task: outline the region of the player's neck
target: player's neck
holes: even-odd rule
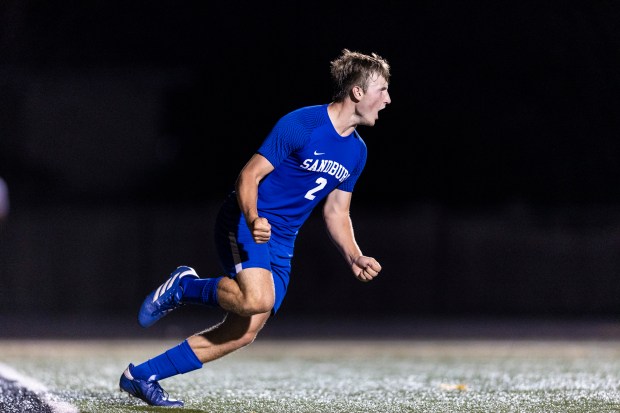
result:
[[[355,106],[351,104],[347,104],[346,100],[342,102],[333,102],[329,104],[327,111],[332,124],[336,131],[341,136],[348,136],[354,131],[358,123],[358,117],[355,112]]]

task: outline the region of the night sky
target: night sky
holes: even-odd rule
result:
[[[40,204],[64,202],[160,202],[220,199],[234,182],[236,175],[279,117],[301,106],[326,103],[332,98],[328,64],[343,48],[381,55],[392,64],[391,105],[382,112],[375,127],[358,129],[369,149],[368,164],[353,196],[362,203],[436,202],[454,206],[517,203],[544,204],[596,204],[619,202],[620,152],[618,110],[620,106],[620,3],[612,1],[485,1],[283,2],[279,4],[260,2],[43,2],[14,0],[0,4],[0,131],[0,175],[6,178],[16,204]]]

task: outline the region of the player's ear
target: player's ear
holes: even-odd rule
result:
[[[352,100],[357,101],[361,100],[362,96],[363,98],[364,92],[363,90],[360,86],[356,85],[351,89],[351,96]]]

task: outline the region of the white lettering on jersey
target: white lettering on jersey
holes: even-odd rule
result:
[[[342,182],[350,176],[349,171],[342,165],[332,160],[323,160],[305,159],[300,166],[300,168],[310,171],[324,173],[328,174],[333,176],[341,182]]]

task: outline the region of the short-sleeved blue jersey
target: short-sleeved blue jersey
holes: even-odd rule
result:
[[[275,125],[258,150],[275,168],[260,184],[258,190],[258,214],[267,218],[272,226],[272,238],[277,241],[286,245],[293,245],[299,229],[315,207],[335,188],[345,191],[351,192],[366,163],[367,151],[365,143],[356,131],[347,136],[340,136],[336,131],[327,113],[328,104],[300,108],[283,116]]]

